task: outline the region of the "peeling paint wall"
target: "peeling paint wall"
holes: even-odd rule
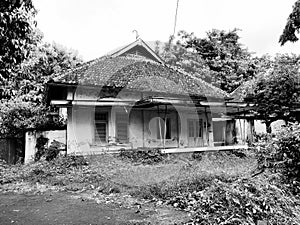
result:
[[[104,107],[98,110],[108,111],[108,122],[107,135],[113,140],[116,135],[116,113],[119,112],[128,113],[129,117],[128,130],[128,144],[119,144],[113,141],[109,143],[95,143],[94,138],[95,132],[94,123],[95,107],[86,107],[68,108],[68,125],[67,129],[68,147],[68,153],[89,154],[111,151],[123,148],[127,149],[143,147],[154,148],[160,148],[164,147],[168,148],[187,147],[189,146],[188,128],[188,119],[201,119],[203,124],[201,142],[198,142],[199,146],[213,146],[213,137],[211,117],[209,113],[205,115],[204,111],[200,113],[186,108],[181,108],[169,107],[165,114],[165,106],[158,109],[156,108],[141,109],[121,107]],[[158,138],[157,117],[164,118],[169,118],[170,124],[170,139],[162,140]]]
[[[44,136],[44,137],[49,139],[48,141],[48,145],[50,145],[53,140],[55,140],[64,144],[66,144],[66,131],[64,130],[53,130],[51,131],[30,131],[26,132],[25,137],[25,154],[24,163],[29,163],[33,161],[34,160],[34,156],[37,150],[35,146],[36,146],[37,140],[40,136]]]

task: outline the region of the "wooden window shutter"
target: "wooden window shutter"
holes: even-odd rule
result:
[[[95,112],[95,136],[94,138],[96,143],[107,142],[107,138],[108,114],[107,112]]]
[[[125,113],[116,113],[116,137],[118,142],[121,143],[128,143],[128,129],[129,119],[127,114]]]

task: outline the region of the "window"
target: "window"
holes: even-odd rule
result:
[[[194,131],[195,132],[194,124],[194,120],[188,120],[188,131],[189,137],[195,137]]]
[[[128,115],[125,113],[121,113],[117,112],[116,115],[116,137],[118,142],[123,143],[128,143]]]
[[[171,122],[170,118],[164,118],[166,119],[161,118],[157,118],[157,139],[171,139]]]
[[[102,112],[96,111],[95,114],[95,136],[94,138],[96,143],[105,143],[107,142],[108,118],[108,113],[106,112]]]
[[[202,119],[196,120],[198,119],[188,119],[188,137],[202,137],[203,130],[202,129],[203,125],[203,121]]]

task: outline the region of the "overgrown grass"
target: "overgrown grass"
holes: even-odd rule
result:
[[[89,156],[84,158],[75,156],[61,157],[49,162],[43,161],[26,165],[6,166],[0,166],[0,187],[4,188],[19,182],[24,182],[34,184],[38,183],[58,187],[64,190],[78,191],[91,190],[105,194],[116,193],[129,194],[137,198],[151,199],[162,204],[169,204],[176,208],[190,212],[192,217],[187,224],[256,224],[258,220],[266,220],[271,224],[299,224],[299,208],[297,208],[298,199],[291,195],[289,191],[284,189],[279,182],[280,178],[273,175],[262,175],[251,177],[258,163],[252,154],[236,154],[229,152],[205,153],[197,153],[197,157],[193,154],[176,154],[165,156],[158,161],[145,163],[125,157],[106,155]]]
[[[146,190],[152,185],[159,185],[163,183],[175,187],[177,183],[195,183],[199,176],[205,174],[206,178],[217,176],[220,177],[234,177],[249,172],[249,168],[255,166],[255,159],[248,158],[246,159],[237,157],[231,154],[223,153],[203,153],[201,161],[197,160],[192,160],[191,156],[181,155],[177,155],[163,156],[163,160],[159,160],[153,164],[137,163],[128,159],[128,157],[118,157],[106,154],[83,157],[75,156],[60,157],[51,161],[41,161],[25,165],[17,165],[0,167],[0,185],[17,182],[40,183],[55,186],[65,187],[66,189],[79,190],[83,188],[88,189],[117,189],[134,193],[144,189]],[[109,186],[109,188],[104,188],[101,186]]]

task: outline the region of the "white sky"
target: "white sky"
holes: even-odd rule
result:
[[[77,50],[84,60],[89,60],[99,57],[116,48],[135,41],[135,34],[131,31],[136,29],[143,41],[167,41],[173,30],[176,5],[177,0],[32,0],[39,11],[37,18],[38,26],[44,34],[45,40],[49,42],[54,41],[67,47]],[[183,30],[194,33],[199,37],[204,37],[205,32],[215,28],[229,31],[235,28],[240,28],[241,43],[251,51],[259,55],[267,53],[272,55],[276,53],[291,53],[300,54],[300,41],[293,43],[288,43],[281,47],[278,41],[290,13],[295,0],[179,0],[179,5],[176,31]]]

